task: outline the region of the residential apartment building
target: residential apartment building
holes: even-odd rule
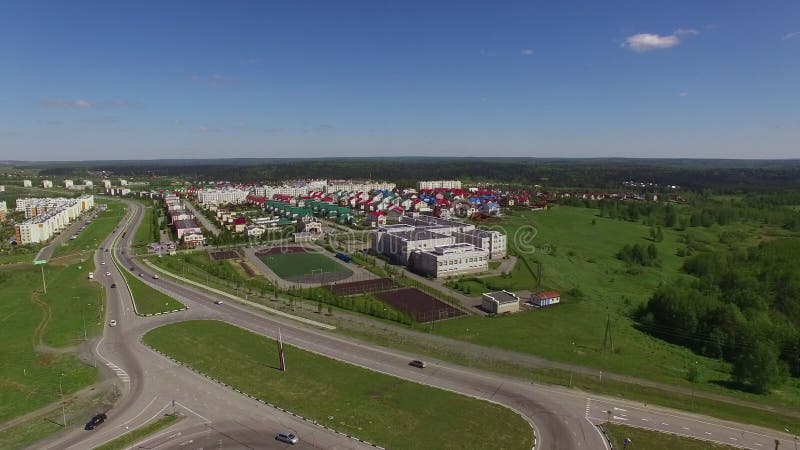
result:
[[[93,188],[93,181],[89,180],[84,180],[84,187],[88,189]]]
[[[489,255],[487,251],[466,243],[454,243],[456,244],[441,245],[429,250],[415,250],[411,255],[408,265],[411,270],[422,275],[438,278],[456,276],[465,274],[485,272],[488,268]]]
[[[325,192],[330,193],[339,191],[366,192],[377,190],[386,190],[390,191],[396,189],[396,184],[387,182],[360,181],[344,180],[329,180],[325,188]]]
[[[128,181],[125,179],[121,179],[119,180],[120,182],[120,186],[126,186],[128,185]]]
[[[249,193],[247,190],[235,188],[224,188],[220,189],[202,189],[197,191],[197,199],[200,204],[207,206],[211,205],[216,206],[222,204],[237,204],[244,203]]]
[[[457,180],[436,180],[432,181],[418,181],[418,190],[435,189],[461,189],[462,185],[461,181]]]
[[[4,221],[6,219],[7,213],[7,206],[6,201],[0,201],[0,221]]]
[[[24,222],[15,225],[15,239],[21,244],[45,242],[64,229],[81,214],[94,206],[94,199],[91,195],[73,199],[17,199],[17,210],[23,209],[28,219]]]
[[[30,180],[23,180],[23,187],[32,187],[32,181]]]
[[[42,183],[43,188],[52,188],[53,186],[53,184],[51,180],[43,180]]]
[[[110,180],[106,179],[102,180],[103,189],[107,189],[111,188],[112,184]]]
[[[66,179],[68,180],[64,180],[64,186],[66,189],[70,189],[74,187],[74,183],[73,180]]]

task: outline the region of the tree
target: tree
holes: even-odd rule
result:
[[[763,339],[754,338],[750,343],[750,348],[740,349],[733,362],[732,375],[737,382],[750,386],[756,393],[767,393],[772,388],[781,384],[786,376],[786,367],[778,358],[778,351],[775,345]]]
[[[662,242],[664,238],[663,231],[660,225],[659,227],[658,225],[656,234],[655,239],[656,242]]]
[[[653,260],[657,259],[658,255],[657,249],[655,245],[651,243],[651,244],[648,245],[647,250],[647,258],[652,261]]]

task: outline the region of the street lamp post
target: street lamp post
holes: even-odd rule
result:
[[[59,383],[59,387],[61,399],[62,417],[63,423],[63,427],[66,428],[67,424],[65,410],[64,396],[63,395],[62,381],[60,379]],[[64,374],[64,373],[60,374],[63,378]]]

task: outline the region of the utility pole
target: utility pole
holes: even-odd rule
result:
[[[614,351],[612,331],[611,327],[610,314],[608,314],[607,319],[604,336],[603,344],[602,348],[604,352],[609,346],[612,352]]]
[[[538,261],[537,266],[537,292],[542,292],[542,263]]]
[[[282,340],[282,336],[279,328],[278,331],[278,345],[279,361],[279,365],[280,371],[284,372],[286,371],[284,351],[283,348]]]
[[[65,410],[65,407],[63,393],[62,383],[61,380],[59,383],[59,387],[61,399],[62,414],[63,426],[65,429],[67,425]],[[62,372],[62,378],[64,374]]]

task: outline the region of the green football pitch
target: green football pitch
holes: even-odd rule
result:
[[[287,281],[308,282],[314,282],[338,280],[349,277],[353,273],[341,264],[322,254],[316,253],[297,252],[293,253],[266,254],[257,256],[277,275]]]

